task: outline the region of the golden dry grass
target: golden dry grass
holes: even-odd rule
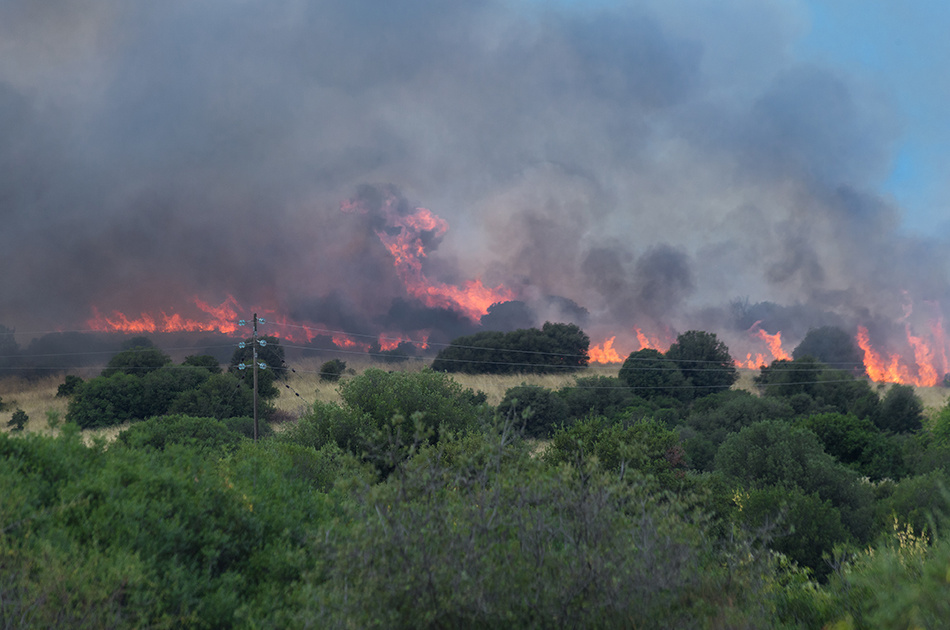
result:
[[[0,414],[0,431],[8,431],[7,423],[17,408],[23,409],[29,417],[25,430],[30,432],[51,434],[46,413],[58,413],[61,421],[65,416],[68,400],[55,396],[58,387],[63,381],[62,374],[38,379],[26,379],[15,377],[0,378],[0,392],[5,408]],[[281,387],[275,406],[294,419],[308,411],[313,402],[340,402],[339,383],[331,383],[319,380],[319,370],[324,360],[316,358],[294,362],[294,371],[287,380],[288,387]],[[576,377],[594,375],[617,376],[620,364],[609,366],[596,366],[587,371],[570,374],[539,375],[531,374],[501,375],[477,375],[455,374],[451,377],[465,387],[484,392],[490,405],[497,405],[503,398],[506,391],[523,383],[553,389],[572,385]],[[387,370],[418,371],[425,368],[429,363],[420,361],[410,361],[394,364],[358,359],[347,361],[347,372],[343,378],[351,378],[371,367]],[[922,401],[929,417],[947,405],[949,391],[941,387],[916,387],[915,391]],[[88,443],[100,436],[110,442],[128,425],[121,425],[102,429],[84,431],[84,437]],[[753,380],[757,370],[739,370],[739,380],[734,387],[756,392]],[[877,385],[882,396],[890,385]]]
[[[489,404],[496,405],[502,400],[506,391],[511,388],[522,384],[537,385],[551,389],[556,389],[573,384],[576,376],[602,375],[615,377],[619,371],[619,366],[597,366],[590,371],[567,374],[545,374],[486,375],[450,374],[451,378],[463,386],[486,393]],[[330,383],[319,380],[319,370],[323,359],[313,359],[294,362],[295,373],[290,374],[287,384],[291,387],[281,389],[281,394],[276,403],[277,408],[293,413],[316,401],[327,402],[340,402],[339,383]],[[367,361],[351,361],[347,360],[347,371],[342,380],[348,379],[372,367],[388,371],[420,371],[430,363],[419,361],[409,361],[398,363],[386,363]]]
[[[68,399],[55,397],[58,387],[63,381],[63,376],[58,375],[29,380],[17,377],[10,377],[0,380],[0,396],[5,408],[0,414],[0,430],[9,430],[7,425],[16,409],[21,409],[30,417],[23,430],[38,433],[51,433],[47,419],[47,412],[58,413],[61,421],[65,415]]]

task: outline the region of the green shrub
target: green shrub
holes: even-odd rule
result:
[[[449,346],[440,351],[432,364],[432,369],[440,372],[483,373],[507,374],[512,373],[555,373],[580,369],[588,365],[589,338],[577,325],[547,322],[540,328],[521,329],[506,333],[486,331],[455,339]]]
[[[90,379],[77,388],[68,405],[66,417],[66,422],[73,422],[83,429],[104,427],[146,417],[149,413],[145,399],[145,391],[142,378],[121,372],[108,377],[102,376]]]
[[[171,363],[171,358],[159,349],[151,346],[135,346],[125,350],[113,356],[100,376],[107,377],[120,373],[136,376],[143,376],[148,373],[159,369]]]
[[[22,431],[29,419],[29,416],[21,409],[17,408],[12,415],[11,419],[8,421],[7,425],[12,431],[17,432]]]
[[[225,450],[234,450],[244,437],[241,433],[230,428],[222,421],[212,418],[199,418],[182,415],[159,416],[133,425],[118,435],[117,440],[131,448],[150,448],[163,451],[169,444],[180,444],[214,451]]]
[[[253,392],[239,379],[230,373],[212,374],[196,388],[182,391],[168,407],[168,413],[181,414],[198,417],[208,417],[220,419],[254,415],[254,407]],[[265,411],[264,416],[268,407],[262,407]]]
[[[346,369],[346,363],[339,359],[333,359],[323,363],[320,368],[320,380],[324,382],[338,382]]]
[[[66,375],[64,382],[58,386],[56,397],[69,397],[82,385],[83,379],[75,375]]]
[[[554,465],[568,463],[580,468],[595,459],[602,469],[623,476],[626,471],[638,471],[643,474],[650,474],[669,484],[682,477],[685,464],[684,455],[677,434],[657,421],[650,419],[627,422],[613,422],[603,418],[587,418],[568,428],[557,431],[544,456],[544,460]]]
[[[568,406],[568,418],[575,420],[588,416],[599,416],[612,417],[631,406],[638,405],[651,405],[646,400],[638,396],[618,378],[603,376],[576,377],[574,385],[562,387],[558,392]]]
[[[872,497],[870,487],[860,481],[856,473],[836,461],[826,453],[816,435],[809,431],[783,422],[765,421],[751,425],[728,437],[719,448],[715,460],[716,470],[746,489],[762,489],[775,486],[798,487],[808,496],[816,492],[822,501],[828,501],[841,511],[842,521],[856,540],[862,543],[869,541],[873,533]]]
[[[883,430],[895,433],[907,433],[919,431],[922,427],[924,406],[912,387],[907,385],[893,385],[887,392],[882,400],[879,408],[873,419],[876,425]]]
[[[686,380],[677,363],[666,357],[657,350],[647,348],[631,353],[624,362],[619,373],[619,379],[631,389],[633,394],[646,399],[665,397],[681,400],[687,400],[692,397],[692,388],[687,385]]]
[[[568,408],[566,402],[555,392],[540,386],[523,384],[507,390],[503,399],[497,407],[497,413],[504,415],[510,415],[515,421],[517,426],[522,429],[525,436],[535,438],[549,438],[557,428],[566,424],[568,419]]]
[[[474,428],[479,417],[479,409],[472,401],[472,393],[446,375],[427,369],[420,372],[398,372],[388,373],[380,369],[372,368],[340,385],[340,395],[346,405],[352,409],[359,410],[371,417],[376,425],[380,426],[398,416],[409,418],[422,413],[423,422],[434,434],[436,438],[441,427],[454,431],[459,431]]]

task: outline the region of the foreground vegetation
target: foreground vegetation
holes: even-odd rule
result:
[[[477,627],[938,628],[950,617],[950,541],[946,534],[950,504],[950,407],[942,404],[927,416],[915,391],[897,386],[884,390],[806,357],[774,363],[744,384],[755,392],[734,389],[737,375],[714,359],[721,350],[714,338],[693,334],[671,354],[635,353],[612,375],[506,377],[471,375],[453,377],[418,366],[405,371],[335,366],[332,379],[293,372],[267,396],[275,420],[300,409],[300,418],[264,428],[257,443],[245,408],[222,406],[242,399],[240,378],[197,356],[177,366],[149,345],[131,346],[111,360],[108,372],[79,383],[61,378],[43,385],[48,392],[66,390],[45,418],[29,408],[25,430],[0,434],[0,627]],[[122,422],[111,429],[97,428],[89,407],[103,408]],[[681,355],[692,338],[713,360]],[[140,410],[120,417],[116,400]],[[317,401],[303,403],[295,390],[307,390]],[[227,388],[208,387],[228,375]]]

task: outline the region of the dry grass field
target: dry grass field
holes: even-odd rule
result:
[[[38,379],[11,377],[0,379],[0,398],[5,405],[0,414],[0,431],[9,431],[7,424],[16,408],[24,409],[29,418],[24,430],[39,433],[52,433],[47,417],[54,413],[62,422],[67,408],[67,399],[56,397],[57,388],[63,381],[62,374]],[[330,383],[319,380],[319,369],[324,359],[294,361],[294,368],[276,403],[277,408],[285,412],[284,418],[298,418],[316,401],[339,402],[339,383]],[[556,389],[574,384],[575,375],[469,375],[459,374],[453,376],[462,386],[485,392],[490,404],[497,405],[508,389],[524,383]],[[348,359],[345,380],[371,367],[387,370],[414,371],[423,369],[427,363],[415,361],[394,364]],[[949,391],[945,387],[915,388],[930,415],[947,404]],[[126,427],[122,425],[85,432],[88,442],[100,437],[110,440]],[[755,391],[753,378],[758,372],[751,370],[740,370],[740,378],[735,388]],[[594,375],[617,376],[620,364],[611,366],[596,366],[576,375]],[[879,385],[882,395],[889,386]]]

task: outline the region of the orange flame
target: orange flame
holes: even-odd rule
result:
[[[492,304],[511,300],[515,296],[514,292],[500,285],[493,288],[484,287],[480,279],[465,282],[462,286],[455,286],[427,279],[422,270],[422,260],[426,255],[425,240],[442,237],[448,231],[448,223],[425,208],[416,208],[412,214],[399,214],[394,198],[389,198],[383,207],[389,230],[377,230],[377,236],[393,256],[398,275],[411,295],[422,300],[428,307],[443,308],[460,312],[473,321],[478,321]],[[344,211],[350,211],[351,205],[344,205]]]
[[[397,349],[400,344],[406,343],[410,343],[421,349],[428,349],[428,334],[423,335],[421,339],[413,339],[406,335],[399,333],[383,333],[379,335],[378,342],[381,350],[385,351]]]
[[[178,314],[168,315],[163,311],[159,320],[144,312],[136,320],[118,311],[113,311],[111,316],[106,316],[100,313],[97,308],[93,307],[93,317],[87,321],[87,326],[93,330],[103,332],[122,332],[131,334],[181,332],[218,332],[229,334],[237,330],[237,314],[240,308],[234,298],[230,296],[216,308],[196,298],[192,302],[202,311],[211,316],[210,319],[202,320],[184,318]]]
[[[590,362],[603,364],[614,363],[618,363],[622,361],[621,357],[613,348],[613,344],[617,336],[613,336],[606,340],[600,345],[596,345],[589,350],[589,354]]]
[[[655,349],[662,353],[666,352],[672,344],[672,339],[665,342],[656,337],[652,338],[648,337],[639,327],[634,327],[637,339],[640,345],[640,349]],[[669,331],[667,331],[667,337],[670,336]]]
[[[907,340],[914,357],[912,364],[898,353],[891,353],[884,355],[872,347],[868,328],[859,325],[856,339],[858,344],[864,354],[864,365],[869,377],[874,381],[896,383],[926,387],[935,386],[939,380],[938,365],[945,373],[947,369],[946,357],[947,351],[945,336],[939,323],[932,324],[935,339],[933,345],[928,344],[926,340],[913,334],[909,325],[905,324]]]
[[[759,327],[760,322],[756,322],[750,327],[749,331],[755,339],[765,342],[768,349],[768,353],[761,352],[747,353],[745,360],[739,359],[734,359],[736,366],[741,368],[756,369],[769,364],[775,360],[790,360],[791,356],[782,348],[781,332],[779,331],[773,334],[769,334],[763,329]]]

